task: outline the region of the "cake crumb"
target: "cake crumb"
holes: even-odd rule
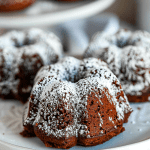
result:
[[[136,108],[139,110],[141,110],[141,108],[139,107]]]

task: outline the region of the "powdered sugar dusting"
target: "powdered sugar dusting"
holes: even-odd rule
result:
[[[0,52],[2,71],[0,79],[0,90],[2,95],[6,95],[10,93],[11,92],[17,95],[18,91],[18,85],[21,81],[22,80],[16,76],[18,76],[20,64],[24,64],[25,67],[26,65],[26,71],[30,71],[35,69],[35,65],[39,68],[43,65],[49,65],[49,64],[57,62],[60,57],[62,57],[62,46],[58,38],[52,33],[47,33],[39,29],[34,28],[26,31],[12,31],[7,33],[0,37]],[[22,92],[27,93],[29,93],[31,89],[31,86],[29,86],[25,88],[23,86]],[[37,63],[38,59],[42,62]]]
[[[126,94],[133,95],[142,95],[142,91],[148,88],[150,84],[150,35],[148,32],[144,31],[136,31],[132,33],[132,32],[124,30],[120,30],[119,32],[114,35],[109,35],[97,33],[93,38],[93,39],[89,45],[89,46],[85,52],[84,57],[95,57],[100,58],[105,61],[112,72],[117,76],[120,81],[123,88]]]
[[[99,99],[102,106],[103,104],[100,99],[100,95],[96,94],[96,92],[101,91],[105,88],[109,89],[108,90],[108,96],[106,92],[106,95],[110,102],[116,107],[117,115],[117,120],[124,120],[124,114],[132,111],[130,106],[125,95],[124,95],[118,99],[117,96],[122,91],[120,83],[116,77],[107,67],[106,63],[105,63],[99,59],[93,58],[84,59],[83,61],[70,57],[66,57],[57,63],[53,65],[47,66],[42,67],[37,74],[34,87],[33,87],[29,101],[29,106],[32,105],[32,108],[28,107],[28,116],[24,120],[24,126],[29,124],[35,126],[38,122],[38,129],[40,129],[48,136],[52,135],[58,138],[61,137],[80,136],[90,138],[88,127],[82,123],[82,118],[88,118],[88,112],[87,108],[88,102],[88,97],[93,91]],[[100,122],[99,126],[102,127],[103,123],[103,119],[100,113],[98,114]],[[101,130],[99,134],[103,134],[103,130]],[[114,122],[114,128],[116,125]]]

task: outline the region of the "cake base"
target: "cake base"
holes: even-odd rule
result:
[[[33,126],[27,125],[29,126],[24,127],[24,129],[20,134],[24,137],[35,137],[36,136],[34,132]]]
[[[37,137],[41,139],[47,148],[48,147],[59,148],[68,149],[76,145],[89,146],[93,146],[104,143],[105,142],[124,131],[125,131],[125,128],[121,126],[118,126],[117,129],[114,129],[114,128],[105,134],[103,134],[100,136],[92,138],[88,138],[80,137],[79,136],[78,141],[76,137],[62,138],[57,139],[56,137],[46,136],[43,132],[42,130],[38,129],[37,128],[38,124],[37,124],[34,129],[34,131]]]
[[[144,94],[140,96],[131,95],[127,95],[127,97],[130,103],[131,102],[138,102],[136,103],[141,102],[148,102],[149,101],[150,93],[146,94]]]

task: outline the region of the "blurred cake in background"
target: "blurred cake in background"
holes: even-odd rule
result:
[[[117,76],[121,83],[122,87],[128,98],[130,102],[142,102],[149,101],[150,91],[150,35],[148,32],[144,31],[137,31],[133,32],[126,30],[121,30],[114,34],[109,34],[97,33],[93,38],[89,45],[84,54],[84,58],[91,57],[96,57],[100,58],[105,61],[112,72]]]
[[[52,33],[47,33],[39,29],[34,28],[26,31],[12,31],[5,34],[0,37],[0,97],[4,99],[17,99],[24,103],[25,102],[26,102],[31,90],[33,85],[33,81],[36,74],[40,67],[44,65],[48,65],[54,63],[56,63],[62,55],[62,46],[58,38]]]
[[[0,3],[0,12],[7,12],[21,10],[26,8],[35,2],[37,0],[1,0]]]

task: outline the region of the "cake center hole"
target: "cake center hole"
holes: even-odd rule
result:
[[[71,76],[73,77],[70,77],[68,81],[73,82],[71,83],[75,83],[79,81],[80,79],[75,76]]]
[[[27,40],[22,43],[18,43],[16,40],[15,45],[15,47],[19,48],[22,47],[31,45],[35,44],[35,41],[31,41]]]
[[[127,47],[125,46],[129,46],[129,43],[127,41],[123,41],[119,40],[121,41],[117,41],[117,45],[116,43],[117,47],[122,48]]]

